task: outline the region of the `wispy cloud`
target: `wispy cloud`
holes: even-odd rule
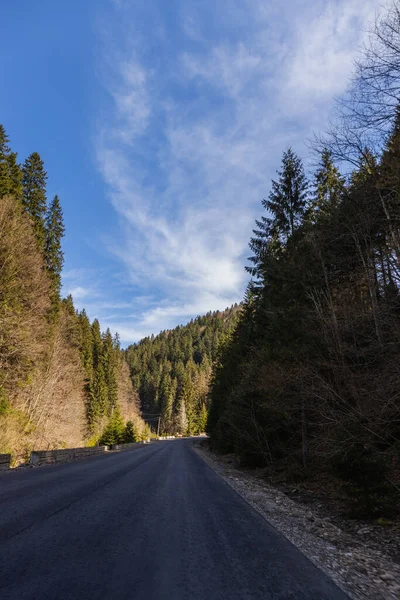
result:
[[[146,19],[146,3],[115,1],[115,10],[107,19],[107,36],[103,42],[101,78],[108,97],[106,107],[99,116],[95,143],[98,166],[108,188],[110,198],[120,218],[120,231],[117,240],[107,244],[108,248],[121,263],[135,295],[147,297],[146,305],[135,304],[135,314],[122,313],[115,323],[125,341],[169,327],[197,314],[226,306],[241,299],[246,281],[244,270],[248,241],[261,198],[268,194],[270,180],[279,164],[282,150],[289,144],[304,154],[303,140],[326,122],[332,97],[344,90],[363,33],[381,3],[375,0],[352,0],[287,2],[284,7],[258,0],[230,0],[222,12],[216,2],[188,0],[174,17],[174,25],[168,17],[168,9],[161,0],[151,7],[151,19]]]
[[[88,288],[86,288],[82,286],[75,286],[77,287],[68,288],[67,286],[67,294],[70,294],[76,300],[80,300],[84,298],[86,298],[92,295],[92,291]]]

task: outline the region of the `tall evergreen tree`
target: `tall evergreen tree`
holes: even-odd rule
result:
[[[200,410],[198,418],[198,429],[199,433],[204,433],[206,430],[208,414],[207,409],[205,404],[203,403]]]
[[[185,403],[184,398],[181,398],[179,409],[177,415],[177,420],[176,418],[178,432],[182,434],[182,435],[186,435],[188,428],[188,420],[187,416]]]
[[[78,314],[75,308],[73,301],[72,295],[68,295],[67,298],[64,298],[61,303],[64,309],[64,313],[67,319],[67,324],[65,332],[67,340],[71,346],[80,350],[81,338],[81,329]]]
[[[10,194],[10,182],[8,166],[8,158],[11,152],[11,150],[8,144],[9,140],[5,130],[4,126],[0,124],[0,197]]]
[[[253,253],[249,259],[254,266],[247,266],[246,270],[256,277],[260,277],[262,269],[262,264],[266,256],[270,253],[274,254],[281,248],[286,245],[288,241],[294,234],[301,224],[307,208],[308,184],[301,159],[290,148],[283,154],[281,170],[277,172],[279,176],[278,181],[272,181],[272,189],[267,200],[262,200],[262,205],[266,210],[268,216],[262,216],[260,220],[256,221],[257,229],[253,230],[254,236],[250,241],[249,246]]]
[[[46,208],[46,190],[47,174],[44,169],[44,165],[38,153],[34,151],[25,161],[22,169],[23,175],[23,205],[27,213],[32,219],[36,235],[40,249],[44,252],[46,241],[46,228],[45,224]]]
[[[102,363],[99,363],[94,371],[92,382],[90,384],[88,397],[87,410],[88,421],[91,428],[94,429],[98,423],[101,417],[105,416],[108,398],[106,380],[104,370]]]
[[[11,150],[8,144],[9,140],[5,130],[4,126],[0,124],[0,197],[10,195],[21,201],[23,192],[22,183],[22,172],[17,160],[17,154]]]
[[[94,319],[94,320],[91,326],[92,338],[92,352],[93,364],[93,368],[95,371],[100,364],[101,364],[102,360],[102,338],[101,334],[100,325],[98,319]]]
[[[93,379],[93,351],[92,334],[91,325],[85,309],[84,309],[79,313],[78,318],[80,329],[80,351],[82,363],[84,369],[87,377],[86,377],[88,384]]]
[[[104,368],[105,380],[107,388],[107,413],[111,415],[117,404],[118,393],[117,380],[117,355],[109,327],[106,332],[102,337],[103,342],[102,349],[102,361]]]
[[[99,445],[110,445],[124,443],[126,430],[119,406],[117,404],[114,410],[104,431],[99,441]]]
[[[172,416],[174,401],[174,393],[172,380],[170,374],[164,374],[160,384],[160,389],[159,393],[160,401],[161,414],[162,428],[162,432],[168,432],[172,424]]]
[[[59,298],[61,286],[61,273],[64,261],[64,255],[62,250],[61,241],[65,232],[62,209],[57,194],[48,208],[46,218],[46,234],[45,257],[46,266],[51,278],[56,297]]]
[[[338,169],[333,162],[332,155],[326,148],[322,153],[319,167],[315,173],[314,184],[315,191],[310,207],[310,218],[314,223],[318,216],[328,212],[330,213],[337,208],[339,204],[345,189],[345,181]]]
[[[271,228],[278,233],[281,242],[286,243],[289,237],[293,236],[297,228],[301,225],[307,204],[307,196],[308,184],[301,159],[289,148],[283,155],[281,171],[278,172],[279,177],[279,181],[272,181],[272,190],[269,196],[269,200],[264,205],[266,209],[272,213]]]

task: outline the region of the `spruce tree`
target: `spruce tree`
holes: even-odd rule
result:
[[[269,200],[265,204],[265,208],[272,213],[271,228],[277,232],[281,242],[286,243],[288,238],[292,236],[301,224],[307,205],[307,196],[308,184],[301,159],[289,148],[283,155],[281,171],[278,172],[279,177],[279,181],[272,181],[272,190],[269,196]]]
[[[128,421],[126,424],[125,428],[124,437],[124,443],[133,443],[137,441],[138,436],[133,423],[132,421]]]
[[[0,124],[0,198],[5,196],[10,195],[21,201],[23,192],[22,183],[22,172],[17,160],[17,153],[12,152],[8,144],[9,143],[9,139],[6,133],[4,126]]]
[[[101,334],[100,325],[98,319],[94,319],[91,327],[92,339],[92,349],[93,367],[94,371],[101,363],[102,355],[102,338]]]
[[[62,209],[57,194],[48,208],[46,218],[46,234],[45,257],[46,267],[51,278],[54,291],[57,299],[59,297],[61,286],[61,273],[64,261],[64,255],[62,250],[61,241],[65,232]]]
[[[250,241],[249,246],[254,255],[249,258],[254,266],[247,266],[246,270],[253,276],[257,278],[261,276],[263,261],[269,253],[275,254],[288,243],[300,226],[306,213],[308,184],[301,159],[290,148],[283,154],[281,171],[278,171],[279,181],[272,181],[272,189],[267,200],[262,200],[262,204],[269,216],[262,216],[260,220],[256,220],[257,229],[253,230],[254,236]]]
[[[126,430],[122,416],[118,405],[116,405],[107,425],[99,441],[99,445],[110,445],[124,443]]]
[[[180,394],[180,406],[185,405],[185,411],[186,419],[187,423],[184,429],[188,434],[194,433],[196,421],[196,395],[192,380],[191,381],[190,373],[186,372],[183,380],[181,389]]]
[[[326,149],[322,152],[319,167],[315,174],[314,183],[315,192],[311,203],[309,212],[311,221],[315,222],[319,215],[323,215],[327,213],[332,213],[338,206],[342,197],[345,187],[345,182],[338,169],[333,162],[331,153]]]
[[[80,330],[80,342],[79,346],[82,364],[86,374],[87,383],[91,381],[93,377],[93,351],[92,332],[90,322],[85,310],[84,308],[78,315],[78,319]]]
[[[0,197],[10,194],[10,180],[8,166],[8,156],[11,154],[11,150],[8,144],[9,140],[5,130],[4,126],[0,124]]]
[[[101,417],[105,415],[108,400],[106,380],[103,366],[100,362],[94,370],[93,378],[89,388],[87,412],[88,416],[88,421],[92,429],[95,428]]]
[[[8,167],[10,182],[10,188],[9,193],[22,204],[23,194],[23,185],[22,181],[23,175],[21,167],[17,161],[17,153],[11,152],[8,158]]]
[[[78,313],[75,309],[72,296],[68,295],[67,297],[62,300],[61,304],[64,310],[64,314],[66,318],[65,329],[65,335],[70,345],[80,350],[81,338],[81,331]]]
[[[102,341],[99,322],[96,318],[91,326],[84,310],[80,315],[80,322],[82,335],[81,340],[81,355],[84,366],[88,375],[86,382],[87,404],[87,416],[89,427],[92,431],[96,429],[100,419],[106,414],[108,405],[108,393],[106,381],[106,377],[102,355]]]
[[[161,413],[162,431],[168,433],[170,430],[172,423],[172,416],[174,400],[174,394],[172,381],[171,377],[169,373],[164,374],[162,380],[160,384],[160,403]]]
[[[102,361],[104,368],[106,387],[107,385],[107,411],[110,415],[117,404],[118,393],[117,380],[117,360],[116,351],[109,327],[106,332],[102,337]]]
[[[208,414],[207,409],[205,404],[203,403],[201,406],[198,418],[198,429],[199,433],[204,433],[206,430]]]
[[[176,419],[178,432],[182,434],[182,435],[186,435],[188,428],[188,421],[186,412],[186,408],[184,398],[181,398],[180,404],[177,416],[177,421]]]
[[[45,223],[46,207],[46,190],[47,174],[44,169],[44,165],[38,153],[34,151],[25,161],[22,169],[23,175],[23,205],[27,213],[31,218],[33,222],[35,232],[40,249],[44,251],[46,242],[46,227]]]

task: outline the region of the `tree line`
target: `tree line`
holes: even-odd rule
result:
[[[198,317],[185,326],[180,326],[172,330],[164,331],[158,335],[145,338],[138,343],[127,347],[126,358],[129,365],[134,388],[138,390],[141,407],[144,415],[155,429],[160,415],[160,432],[165,435],[174,434],[190,435],[205,431],[209,403],[208,396],[212,364],[216,356],[219,344],[229,330],[233,327],[240,309],[237,304],[224,311],[211,312],[204,316]]]
[[[35,151],[20,165],[16,153],[12,151],[4,126],[0,125],[0,451],[10,451],[20,458],[35,444],[44,447],[89,443],[115,443],[148,437],[149,430],[141,419],[137,395],[132,386],[126,361],[117,335],[113,336],[109,330],[102,333],[97,319],[91,323],[84,309],[81,313],[75,309],[72,297],[61,298],[61,278],[64,259],[62,245],[65,229],[61,204],[57,195],[48,203],[46,186],[48,177],[41,156]]]
[[[17,154],[11,150],[4,126],[0,124],[0,198],[11,196],[19,203],[23,212],[29,216],[35,235],[38,247],[42,254],[45,267],[51,281],[52,306],[53,310],[57,311],[60,299],[61,281],[61,275],[64,259],[61,243],[65,232],[62,209],[57,194],[48,205],[47,201],[46,184],[48,177],[39,154],[34,151],[20,166],[17,161]]]
[[[395,514],[398,506],[400,467],[400,370],[400,107],[392,90],[399,89],[400,12],[396,4],[384,18],[378,21],[364,60],[360,62],[348,96],[341,101],[342,113],[336,128],[316,144],[320,162],[311,177],[307,177],[302,161],[290,147],[284,152],[279,170],[250,241],[251,254],[247,270],[251,276],[238,325],[221,347],[212,375],[211,404],[207,428],[213,448],[220,452],[235,452],[243,463],[282,469],[297,482],[322,473],[343,482],[353,514],[374,516]],[[335,159],[342,159],[344,167],[353,166],[342,174]],[[388,65],[388,55],[398,58]]]

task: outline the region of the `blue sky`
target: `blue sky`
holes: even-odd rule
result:
[[[262,198],[267,196],[283,150],[290,144],[305,159],[307,155],[306,139],[327,126],[333,98],[345,90],[354,60],[371,21],[382,6],[382,0],[288,0],[284,3],[268,0],[73,0],[67,2],[19,0],[0,7],[1,71],[0,117],[22,162],[31,151],[40,152],[49,175],[48,195],[60,194],[66,220],[64,293],[72,293],[77,308],[86,308],[90,317],[99,317],[102,327],[119,331],[124,344],[187,321],[192,317],[240,301],[247,281],[244,265],[248,254],[247,245],[255,218],[260,216]]]

